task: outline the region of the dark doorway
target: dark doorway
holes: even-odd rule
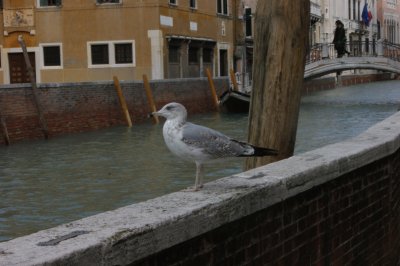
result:
[[[12,53],[8,54],[10,73],[10,83],[27,83],[31,82],[30,79],[28,71],[24,58],[23,53]],[[35,55],[33,52],[29,52],[31,53],[28,53],[31,64],[32,65],[34,69],[34,74],[35,72]]]
[[[219,60],[220,76],[228,76],[228,61],[227,50],[225,50],[221,49],[220,51],[219,49]]]

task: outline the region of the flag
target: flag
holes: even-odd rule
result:
[[[372,18],[372,13],[368,11],[368,5],[369,4],[365,3],[362,13],[362,20],[367,27],[369,26],[369,23]]]

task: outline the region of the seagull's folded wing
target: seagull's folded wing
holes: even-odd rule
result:
[[[182,141],[186,144],[198,149],[201,149],[203,153],[207,154],[210,159],[216,159],[226,157],[230,157],[239,156],[249,151],[253,147],[244,143],[236,141],[221,133],[212,129],[190,123],[186,123],[183,128],[182,135]]]

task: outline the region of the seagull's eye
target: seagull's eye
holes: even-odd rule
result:
[[[171,106],[167,106],[166,109],[169,111],[173,109],[175,107]]]

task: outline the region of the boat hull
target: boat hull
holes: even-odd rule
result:
[[[244,113],[249,111],[250,101],[250,94],[243,93],[235,91],[226,91],[221,95],[220,100],[220,105],[222,110],[227,112]]]

